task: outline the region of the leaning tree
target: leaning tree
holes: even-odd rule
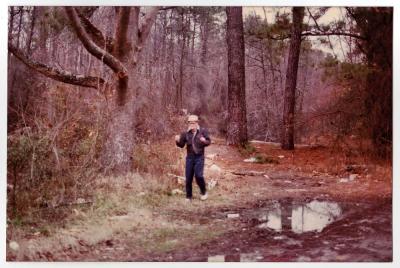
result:
[[[143,13],[140,7],[115,7],[117,16],[116,16],[114,36],[107,36],[92,23],[88,15],[84,13],[77,7],[64,7],[65,12],[70,27],[85,49],[113,72],[114,76],[113,81],[109,82],[102,77],[74,74],[68,71],[54,67],[48,62],[41,62],[32,58],[9,39],[8,46],[9,52],[29,67],[45,76],[61,82],[88,88],[93,88],[105,92],[116,92],[112,95],[114,99],[110,109],[108,124],[106,128],[106,140],[101,158],[105,171],[111,171],[119,173],[128,171],[131,167],[134,131],[134,117],[135,105],[133,95],[136,83],[135,75],[138,58],[153,25],[159,9],[158,7],[146,8],[147,12],[140,18]]]

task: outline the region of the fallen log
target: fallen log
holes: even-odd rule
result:
[[[265,172],[255,171],[232,171],[231,173],[235,175],[244,176],[262,176],[266,173]]]

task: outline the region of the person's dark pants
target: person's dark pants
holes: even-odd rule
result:
[[[196,182],[198,185],[200,189],[201,194],[204,195],[206,192],[206,186],[203,174],[204,166],[204,155],[190,155],[186,157],[186,166],[185,170],[186,182],[186,197],[188,198],[192,198],[192,188],[193,176],[195,176]]]

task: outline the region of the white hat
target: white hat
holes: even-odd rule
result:
[[[188,118],[188,122],[198,122],[198,116],[196,115],[189,115]]]

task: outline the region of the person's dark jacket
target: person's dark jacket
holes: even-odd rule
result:
[[[210,145],[211,141],[208,131],[204,128],[200,128],[199,130],[198,128],[194,134],[192,131],[189,131],[181,133],[179,141],[176,142],[176,145],[181,148],[183,148],[186,143],[187,151],[187,156],[193,156],[204,155],[204,148],[209,145]],[[204,142],[200,141],[201,136],[202,137],[203,137],[207,140]]]

